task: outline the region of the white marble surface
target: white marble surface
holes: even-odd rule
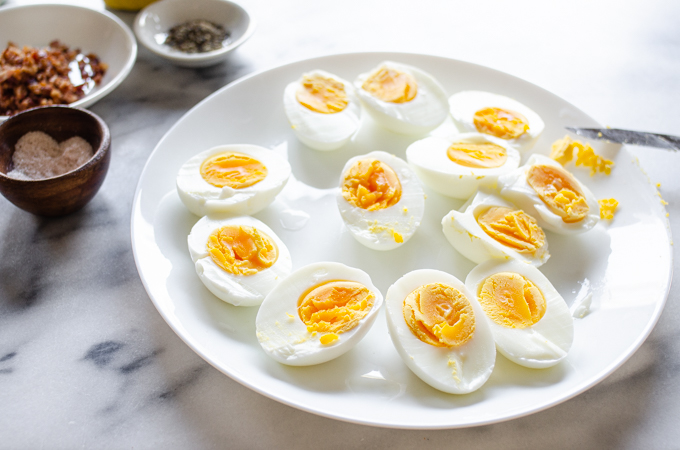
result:
[[[680,288],[673,286],[663,314],[647,341],[618,371],[590,390],[551,409],[505,423],[463,430],[419,431],[389,430],[340,422],[305,413],[266,398],[229,379],[198,357],[171,331],[152,305],[137,274],[131,251],[129,217],[134,190],[144,162],[160,138],[189,109],[212,92],[245,74],[295,60],[332,53],[371,50],[419,52],[472,61],[513,74],[556,93],[607,125],[680,135],[680,27],[680,4],[676,0],[543,2],[539,0],[468,2],[425,0],[417,3],[395,0],[330,2],[254,0],[248,3],[260,23],[256,34],[224,64],[203,70],[177,68],[141,49],[133,72],[115,92],[91,108],[109,124],[112,134],[113,165],[97,197],[81,212],[59,219],[42,219],[23,212],[0,197],[0,410],[0,448],[458,448],[678,448],[680,440]],[[676,174],[680,155],[648,148],[631,149],[668,203],[672,231],[677,235],[676,219],[680,213],[680,179]],[[102,9],[100,0],[72,1]],[[117,13],[131,25],[134,13]],[[8,0],[7,5],[39,2]]]

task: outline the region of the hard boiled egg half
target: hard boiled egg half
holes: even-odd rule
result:
[[[320,70],[304,73],[300,79],[287,85],[284,94],[284,109],[293,130],[297,138],[306,145],[314,149],[323,151],[334,150],[348,142],[358,129],[360,124],[360,104],[350,83],[330,73]]]
[[[253,306],[261,304],[267,294],[291,272],[292,265],[290,254],[286,246],[269,227],[257,219],[247,216],[224,218],[212,218],[204,215],[193,227],[188,237],[189,251],[197,273],[202,282],[215,296],[228,303],[238,306]]]
[[[421,223],[424,212],[424,193],[418,178],[408,164],[400,158],[382,151],[377,151],[351,158],[345,165],[340,180],[340,190],[337,196],[338,207],[341,215],[352,236],[365,246],[378,250],[389,250],[399,247],[409,240]]]
[[[408,273],[396,281],[389,289],[386,296],[387,322],[391,339],[405,364],[424,382],[441,391],[454,394],[464,394],[476,390],[486,382],[494,369],[496,353],[489,323],[474,295],[455,276],[436,270],[422,269]]]
[[[498,181],[502,197],[516,204],[525,211],[535,217],[542,227],[559,234],[573,234],[585,232],[596,225],[600,217],[599,204],[590,190],[580,182],[557,162],[546,156],[533,154],[525,165],[512,172],[499,177]]]
[[[466,279],[466,286],[478,299],[483,311],[489,319],[497,350],[506,357],[517,364],[531,368],[545,368],[553,366],[566,357],[573,341],[573,320],[568,307],[563,299],[545,276],[535,267],[515,261],[502,262],[490,261],[478,266],[470,272]]]
[[[253,214],[267,207],[284,187],[291,173],[291,167],[287,160],[273,151],[260,146],[242,144],[218,146],[195,155],[182,165],[177,176],[176,183],[178,194],[185,206],[193,213],[200,216],[225,213],[236,215],[246,215]]]
[[[544,123],[540,116],[523,104],[511,98],[504,96],[482,91],[463,91],[453,95],[449,99],[450,112],[454,122],[461,132],[477,132],[493,136],[504,140],[521,151],[525,151],[531,149],[544,129]]]
[[[361,270],[334,262],[320,262],[303,267],[295,271],[268,294],[258,312],[256,320],[256,336],[265,353],[280,363],[297,366],[319,364],[335,358],[348,351],[364,337],[374,322],[383,301],[382,293],[372,284],[370,276]]]
[[[548,245],[545,234],[534,217],[492,193],[481,190],[457,211],[453,210],[442,219],[442,227],[444,235],[454,248],[465,257],[478,264],[490,259],[515,260],[539,267],[549,259]]]
[[[475,193],[480,186],[495,187],[498,176],[509,172],[517,168],[520,162],[520,153],[501,139],[478,133],[464,133],[448,138],[431,136],[413,143],[406,150],[407,159],[421,181],[427,186],[440,194],[459,199],[467,199]]]
[[[372,71],[359,75],[354,83],[358,95],[367,111],[378,124],[396,133],[411,135],[422,135],[441,125],[448,115],[448,106],[445,92],[441,85],[429,74],[413,66],[389,61],[385,61]]]

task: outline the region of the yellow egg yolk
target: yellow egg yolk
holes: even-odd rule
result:
[[[339,338],[338,334],[351,330],[369,313],[374,304],[375,296],[366,286],[358,282],[337,280],[323,283],[312,288],[303,293],[298,302],[298,313],[301,320],[307,327],[307,332],[314,332],[327,333],[320,337],[320,342],[324,345],[328,345],[334,342]]]
[[[387,208],[395,204],[400,200],[402,192],[401,184],[397,175],[391,167],[380,161],[367,159],[357,161],[345,174],[342,184],[342,195],[349,203],[357,207],[371,211]]]
[[[278,257],[278,248],[271,238],[263,232],[253,227],[246,226],[228,225],[215,230],[208,238],[207,249],[213,261],[224,270],[235,275],[252,275],[273,265]]]
[[[418,88],[416,79],[411,75],[393,68],[382,66],[369,75],[362,85],[362,88],[373,96],[383,101],[397,104],[409,102],[415,98]]]
[[[545,244],[545,235],[535,219],[521,210],[515,210],[505,207],[491,207],[477,217],[477,222],[485,233],[495,240],[503,245],[511,248],[519,253],[526,254],[524,253],[533,254]]]
[[[596,154],[594,150],[589,143],[584,143],[572,140],[569,136],[565,136],[564,138],[556,141],[552,144],[550,157],[563,165],[574,159],[574,150],[576,150],[576,158],[575,165],[590,168],[592,177],[596,173],[603,173],[609,175],[614,164],[614,162]]]
[[[527,119],[520,113],[510,110],[493,107],[488,107],[477,111],[473,116],[473,122],[478,132],[491,135],[503,139],[514,139],[519,137],[525,133],[529,128]]]
[[[438,283],[431,283],[417,288],[406,297],[403,304],[403,311],[404,319],[415,336],[427,344],[440,347],[455,347],[463,345],[471,339],[475,330],[475,318],[471,303],[463,293],[453,287]]]
[[[618,205],[618,201],[612,197],[608,199],[602,199],[598,201],[600,208],[600,218],[609,220],[614,218],[615,211]]]
[[[474,168],[496,168],[501,166],[507,161],[507,154],[506,149],[498,145],[491,143],[476,144],[461,142],[453,142],[447,151],[447,155],[450,160],[462,166]]]
[[[349,102],[345,89],[344,84],[340,81],[317,74],[311,75],[304,75],[299,88],[296,93],[296,98],[300,104],[313,111],[325,114],[331,114],[343,111],[347,106]]]
[[[581,192],[576,179],[569,173],[565,170],[558,167],[546,165],[534,165],[527,171],[526,180],[529,185],[536,191],[539,197],[545,204],[551,212],[561,217],[565,223],[575,223],[585,218],[589,211],[589,207],[584,196]]]
[[[260,161],[245,154],[233,152],[224,152],[213,155],[202,162],[200,169],[201,175],[205,181],[214,186],[220,188],[227,186],[234,189],[239,189],[251,186],[263,180],[267,176],[268,170]]]
[[[484,282],[478,295],[480,303],[486,315],[496,323],[502,326],[510,328],[527,328],[537,323],[544,316],[546,309],[546,302],[542,293],[531,281],[519,274],[508,272],[501,272],[488,277]]]

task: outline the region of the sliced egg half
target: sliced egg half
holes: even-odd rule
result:
[[[281,281],[286,278],[291,271],[292,266],[290,254],[286,246],[269,227],[257,219],[247,216],[224,218],[212,218],[204,215],[193,227],[188,237],[188,246],[191,257],[195,264],[196,272],[203,283],[213,294],[225,302],[238,306],[255,306],[261,304],[267,294]]]
[[[367,111],[379,125],[399,134],[416,135],[422,135],[441,125],[448,115],[448,106],[445,92],[441,85],[429,74],[413,66],[389,61],[385,61],[372,71],[359,75],[354,83],[358,95]]]
[[[316,150],[327,151],[339,148],[349,141],[359,128],[361,108],[360,103],[351,84],[336,75],[320,70],[315,70],[304,74],[298,80],[287,85],[284,91],[284,108],[289,121],[296,136],[302,143]]]
[[[339,211],[350,233],[363,245],[376,250],[389,250],[399,247],[409,240],[421,223],[424,212],[424,195],[422,187],[417,177],[409,165],[400,158],[382,151],[377,151],[351,158],[346,164],[342,172],[337,200]]]
[[[441,391],[454,394],[463,394],[471,392],[482,386],[492,373],[495,363],[496,352],[489,323],[474,295],[455,276],[436,270],[422,269],[408,273],[396,281],[389,289],[386,296],[387,322],[391,338],[399,354],[407,366],[426,383]]]
[[[516,204],[525,211],[536,218],[541,227],[560,234],[575,234],[587,231],[596,225],[600,218],[599,205],[592,192],[557,162],[543,155],[535,154],[529,158],[526,164],[511,172],[500,177],[498,181],[502,197]]]
[[[520,365],[531,368],[545,368],[553,366],[566,357],[573,341],[573,320],[568,307],[564,300],[544,275],[534,267],[514,261],[502,262],[490,261],[478,266],[470,272],[466,279],[466,287],[476,295],[484,312],[489,319],[497,350],[508,359]]]
[[[447,196],[460,199],[467,199],[475,193],[480,186],[495,187],[498,176],[510,172],[520,165],[520,153],[502,140],[478,133],[463,133],[449,138],[435,137],[428,137],[413,143],[406,150],[407,160],[423,183],[434,191]]]
[[[444,235],[454,248],[465,257],[478,264],[491,259],[514,260],[536,266],[544,264],[549,259],[548,245],[545,234],[534,217],[494,194],[481,190],[457,211],[453,210],[442,219],[442,227]]]
[[[273,151],[260,146],[242,144],[218,146],[195,155],[182,165],[177,176],[176,183],[178,194],[185,206],[193,213],[200,216],[225,213],[236,215],[246,215],[253,214],[267,207],[284,187],[291,173],[291,167],[287,160]]]
[[[319,364],[338,357],[348,351],[364,337],[374,322],[383,301],[382,294],[372,283],[369,275],[361,270],[335,262],[321,262],[305,266],[295,271],[268,294],[258,312],[256,320],[256,332],[257,338],[265,353],[280,363],[296,366]]]
[[[450,112],[454,122],[461,132],[478,132],[499,138],[522,151],[530,150],[544,129],[544,123],[538,114],[520,102],[505,96],[482,91],[463,91],[452,95],[449,99]]]

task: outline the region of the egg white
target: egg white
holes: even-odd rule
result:
[[[496,273],[505,272],[518,273],[532,282],[542,293],[546,301],[546,308],[544,316],[535,324],[525,329],[505,327],[489,319],[497,350],[508,359],[520,365],[531,368],[547,368],[555,365],[566,357],[573,342],[573,320],[568,307],[564,300],[546,277],[535,267],[514,261],[503,262],[495,261],[489,261],[474,268],[468,275],[465,283],[470,292],[478,295],[485,280]]]
[[[543,121],[538,114],[523,104],[509,97],[482,91],[462,91],[451,96],[448,101],[452,118],[455,124],[461,132],[477,132],[473,119],[475,112],[487,107],[496,107],[511,110],[522,114],[528,121],[529,129],[516,139],[503,140],[523,152],[531,149],[539,137],[545,126]]]
[[[234,215],[246,215],[253,214],[267,207],[284,187],[291,173],[291,167],[287,160],[273,151],[263,147],[245,144],[234,144],[217,146],[197,154],[184,163],[177,174],[176,185],[179,196],[186,207],[193,213],[199,216],[228,213]],[[234,189],[227,186],[220,188],[212,185],[203,178],[200,172],[201,165],[208,158],[221,152],[235,152],[248,155],[256,159],[266,167],[268,172],[263,180],[251,186],[239,189]]]
[[[518,209],[514,205],[491,193],[481,189],[477,194],[461,207],[460,211],[451,210],[442,220],[442,227],[444,235],[454,248],[465,257],[478,264],[491,259],[515,260],[535,266],[539,266],[547,262],[549,256],[547,239],[542,247],[536,251],[534,255],[521,253],[495,240],[484,231],[476,220],[481,213],[491,207],[505,207],[513,209]]]
[[[382,151],[375,151],[365,155],[361,155],[350,159],[343,168],[340,183],[341,187],[345,174],[357,161],[365,159],[375,159],[386,164],[394,170],[401,184],[402,192],[400,200],[395,204],[387,208],[371,211],[357,207],[348,202],[342,195],[342,188],[338,189],[337,201],[340,214],[352,236],[360,243],[372,249],[379,250],[390,250],[405,244],[413,235],[421,223],[424,213],[425,196],[421,185],[416,175],[408,164],[400,158]],[[403,237],[403,242],[397,243],[393,236],[393,232],[397,232]]]
[[[269,293],[260,307],[256,319],[256,334],[259,342],[266,354],[281,363],[296,366],[319,364],[336,358],[353,348],[366,334],[375,321],[383,302],[383,297],[380,291],[373,285],[369,275],[363,271],[337,262],[319,262],[302,267],[291,274]],[[367,315],[363,317],[355,327],[338,335],[338,339],[329,345],[321,344],[320,339],[324,333],[310,333],[298,314],[298,301],[305,292],[322,283],[339,280],[357,282],[363,284],[375,295],[374,303]]]
[[[378,124],[396,133],[410,135],[423,135],[442,124],[448,115],[448,105],[445,91],[438,81],[429,74],[413,66],[389,61],[384,61],[377,67],[385,66],[412,75],[417,83],[417,94],[411,101],[403,103],[386,102],[375,97],[361,87],[373,70],[359,75],[354,83],[357,94],[366,110]]]
[[[216,296],[226,302],[236,306],[255,306],[261,304],[265,297],[277,284],[288,276],[292,268],[290,253],[283,241],[264,223],[252,217],[247,216],[233,217],[216,217],[204,216],[193,226],[188,238],[188,246],[191,257],[195,264],[196,271],[203,284]],[[238,275],[227,272],[217,265],[207,251],[207,244],[210,234],[217,229],[229,225],[238,225],[254,227],[268,235],[276,244],[278,251],[278,257],[273,265],[252,275]]]
[[[304,144],[316,150],[327,151],[338,149],[347,143],[359,128],[360,124],[361,109],[360,102],[354,91],[352,84],[337,76],[321,70],[315,70],[304,75],[318,75],[335,80],[343,84],[347,95],[348,103],[345,109],[339,112],[331,114],[326,114],[313,111],[303,105],[297,100],[296,93],[301,85],[302,78],[287,85],[284,91],[284,107],[287,117],[295,135]]]
[[[395,282],[388,290],[386,297],[387,323],[390,336],[394,345],[405,364],[422,380],[433,387],[444,392],[455,394],[463,394],[471,392],[481,387],[492,373],[495,363],[496,352],[489,322],[476,299],[468,290],[462,282],[452,275],[437,270],[421,269],[407,273]],[[403,311],[404,300],[411,292],[419,287],[431,283],[439,283],[453,287],[465,295],[471,303],[475,317],[475,329],[471,340],[458,347],[437,347],[421,341],[411,330],[404,318]]]
[[[539,197],[537,192],[526,182],[526,174],[532,165],[547,165],[557,167],[567,171],[559,163],[544,155],[534,154],[529,159],[526,164],[509,173],[499,177],[498,182],[501,196],[514,203],[537,220],[541,227],[556,233],[566,235],[582,233],[594,227],[600,219],[599,203],[591,191],[574,176],[589,208],[589,212],[582,220],[572,223],[565,223],[560,216],[552,212]]]
[[[464,133],[446,138],[431,136],[414,142],[407,148],[406,153],[407,160],[421,181],[431,189],[443,195],[459,199],[467,199],[476,192],[480,186],[495,188],[498,176],[510,172],[518,167],[520,163],[520,155],[518,151],[502,140],[486,135],[478,133]],[[453,142],[467,142],[477,144],[491,143],[501,146],[506,150],[507,158],[502,166],[494,168],[476,168],[463,166],[451,160],[446,153]]]

